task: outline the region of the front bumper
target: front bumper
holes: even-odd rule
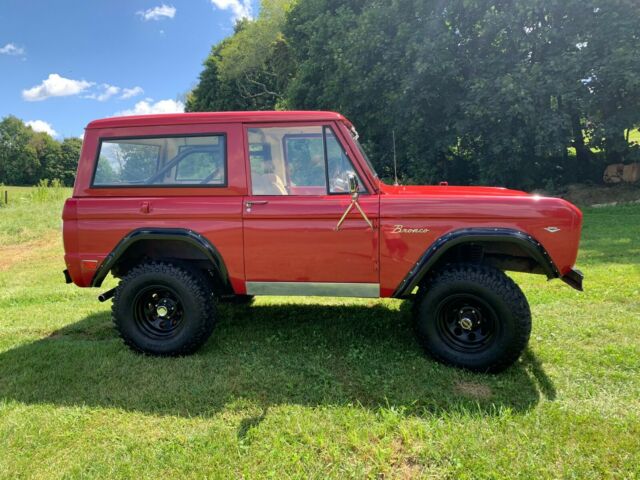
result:
[[[570,286],[579,291],[583,291],[583,282],[584,276],[582,272],[577,269],[571,268],[566,274],[560,277],[560,279]]]

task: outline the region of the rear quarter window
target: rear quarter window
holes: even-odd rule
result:
[[[147,137],[111,139],[104,139],[100,141],[99,151],[92,183],[92,187],[173,186],[226,186],[227,179],[226,162],[226,136],[221,134],[210,135]]]

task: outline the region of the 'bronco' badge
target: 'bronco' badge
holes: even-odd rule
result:
[[[427,228],[407,228],[402,225],[394,225],[394,226],[391,233],[408,233],[412,234],[421,233],[428,233],[430,230]]]

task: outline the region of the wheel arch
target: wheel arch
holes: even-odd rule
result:
[[[182,263],[196,263],[205,270],[210,270],[214,272],[216,282],[224,289],[232,292],[227,269],[221,254],[209,240],[193,230],[174,228],[141,228],[132,231],[122,238],[101,264],[97,270],[91,282],[91,287],[99,287],[110,271],[120,277],[136,264],[140,263],[141,258],[172,260],[176,260]]]
[[[493,266],[502,270],[542,274],[546,275],[548,279],[560,277],[559,270],[543,246],[532,236],[519,230],[504,228],[466,228],[450,232],[440,237],[430,245],[394,292],[393,297],[406,299],[428,274],[449,263],[458,262],[476,263]]]

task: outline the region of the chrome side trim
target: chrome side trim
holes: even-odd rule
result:
[[[347,297],[378,298],[380,294],[380,285],[376,283],[340,283],[318,282],[246,282],[246,290],[248,295],[300,296],[326,296]]]

